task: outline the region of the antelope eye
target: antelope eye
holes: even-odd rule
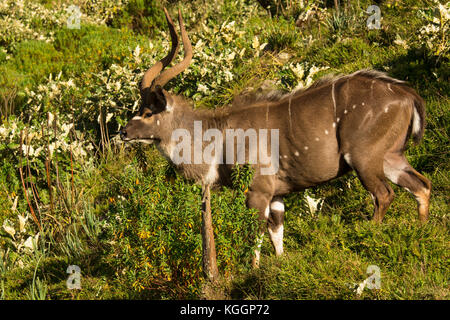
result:
[[[148,118],[152,116],[152,113],[150,112],[148,112],[144,114],[144,118]]]

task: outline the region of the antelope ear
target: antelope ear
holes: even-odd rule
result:
[[[152,102],[150,106],[150,108],[154,114],[162,112],[166,110],[167,105],[167,101],[162,88],[161,86],[157,85],[152,93],[153,97],[152,98]]]

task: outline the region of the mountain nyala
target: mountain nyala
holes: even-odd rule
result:
[[[123,140],[156,144],[159,151],[186,177],[204,185],[213,186],[230,185],[232,168],[238,163],[249,163],[254,170],[254,176],[246,194],[248,207],[258,210],[261,227],[253,263],[257,266],[259,262],[259,249],[266,227],[277,256],[283,254],[283,237],[284,207],[283,196],[315,186],[339,177],[353,170],[373,199],[374,207],[373,221],[380,223],[395,195],[388,181],[403,187],[417,199],[419,220],[425,222],[428,218],[431,182],[409,164],[404,153],[410,137],[417,145],[423,137],[425,124],[425,104],[423,99],[403,81],[390,77],[384,73],[372,70],[361,70],[348,75],[330,76],[320,79],[307,88],[287,93],[271,94],[255,97],[237,96],[231,105],[209,110],[193,109],[193,102],[180,95],[172,94],[162,88],[166,83],[188,67],[194,53],[179,11],[179,22],[184,52],[184,60],[164,71],[178,53],[179,39],[171,18],[165,9],[172,42],[169,54],[147,70],[141,82],[141,105],[139,111],[119,133]]]

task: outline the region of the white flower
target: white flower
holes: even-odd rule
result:
[[[138,44],[133,52],[133,56],[136,62],[139,63],[141,62],[140,53],[141,53],[141,49],[139,45]]]
[[[233,76],[234,77],[232,73],[228,70],[224,70],[226,71],[224,72],[226,81],[229,81],[233,80]]]
[[[443,20],[446,21],[450,19],[450,8],[448,7],[448,3],[445,5],[439,4],[439,8],[440,14]]]
[[[11,211],[14,212],[16,211],[18,199],[20,197],[16,196],[13,203],[12,208],[11,206]]]
[[[291,69],[294,73],[298,80],[299,79],[303,79],[304,73],[304,67],[299,63],[298,62],[295,66],[291,66]]]
[[[309,195],[305,193],[305,198],[307,202],[308,207],[311,214],[313,214],[318,211],[318,207],[321,206],[324,200],[325,199],[315,199],[309,196]]]
[[[205,94],[208,93],[209,90],[208,87],[202,84],[199,84],[197,90],[197,91],[201,92]]]
[[[195,47],[196,51],[200,49],[204,46],[204,41],[203,43],[202,39],[199,39],[195,45]]]
[[[368,280],[367,278],[366,280],[365,280],[360,283],[359,284],[356,290],[356,294],[359,296],[361,295],[363,291],[367,284]]]
[[[75,85],[72,79],[69,79],[67,82],[67,86],[70,87],[75,87]]]
[[[73,123],[68,123],[70,124],[63,124],[61,127],[62,131],[62,135],[65,136],[67,136],[70,130],[73,126]]]
[[[4,231],[10,235],[12,235],[10,236],[14,239],[16,238],[14,237],[16,232],[14,228],[13,227],[9,225],[9,221],[7,220],[5,220],[3,224],[3,227]]]
[[[19,225],[19,231],[21,232],[25,232],[25,225],[28,219],[28,216],[25,217],[19,214],[18,213]],[[15,198],[18,199],[18,197]]]
[[[108,123],[111,119],[113,117],[113,113],[108,113],[106,117],[105,123]]]
[[[258,36],[255,36],[252,42],[252,45],[253,49],[259,49],[260,45],[259,39]]]
[[[7,136],[8,132],[8,129],[4,128],[6,127],[0,126],[0,137],[2,137],[2,138]]]
[[[50,128],[54,120],[54,116],[50,111],[48,114],[48,125]]]
[[[404,49],[408,49],[409,47],[406,42],[406,41],[401,38],[400,35],[397,34],[396,39],[394,41],[395,44],[400,46],[404,48]]]
[[[29,236],[27,239],[24,243],[23,246],[31,251],[35,251],[33,250],[37,249],[38,243],[39,233],[34,236],[35,237]]]
[[[22,152],[24,155],[33,156],[34,152],[35,152],[33,147],[30,145],[22,144]]]
[[[139,57],[141,49],[139,45],[138,44],[133,52],[133,56],[136,58]]]

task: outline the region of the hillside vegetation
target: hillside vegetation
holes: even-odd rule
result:
[[[197,0],[187,1],[165,0],[80,0],[72,1],[40,0],[1,0],[0,8],[0,299],[182,299],[215,298],[248,299],[449,299],[450,106],[449,95],[449,2],[435,0],[377,1],[381,14],[381,29],[367,28],[369,0],[343,1],[337,11],[333,1],[292,0]],[[429,223],[419,224],[414,197],[394,185],[396,196],[382,224],[376,225],[371,220],[374,204],[354,173],[318,187],[286,197],[285,254],[280,258],[275,257],[267,235],[263,243],[260,269],[251,269],[251,262],[257,231],[257,214],[244,206],[249,171],[236,167],[232,188],[223,188],[212,193],[212,210],[220,280],[213,292],[205,293],[201,265],[201,188],[179,175],[158,152],[154,146],[123,145],[116,135],[139,107],[139,82],[146,69],[164,56],[171,46],[162,6],[175,18],[180,7],[194,50],[194,56],[190,68],[167,84],[166,89],[192,99],[195,108],[215,108],[227,105],[241,92],[269,88],[289,91],[309,85],[326,74],[350,73],[363,68],[372,68],[409,83],[426,100],[427,126],[421,145],[408,147],[407,156],[410,163],[433,182]],[[362,288],[370,265],[378,266],[381,280],[379,289]],[[80,267],[81,289],[68,290],[68,266]],[[72,4],[81,10],[80,28],[68,28],[67,22],[77,22]]]

